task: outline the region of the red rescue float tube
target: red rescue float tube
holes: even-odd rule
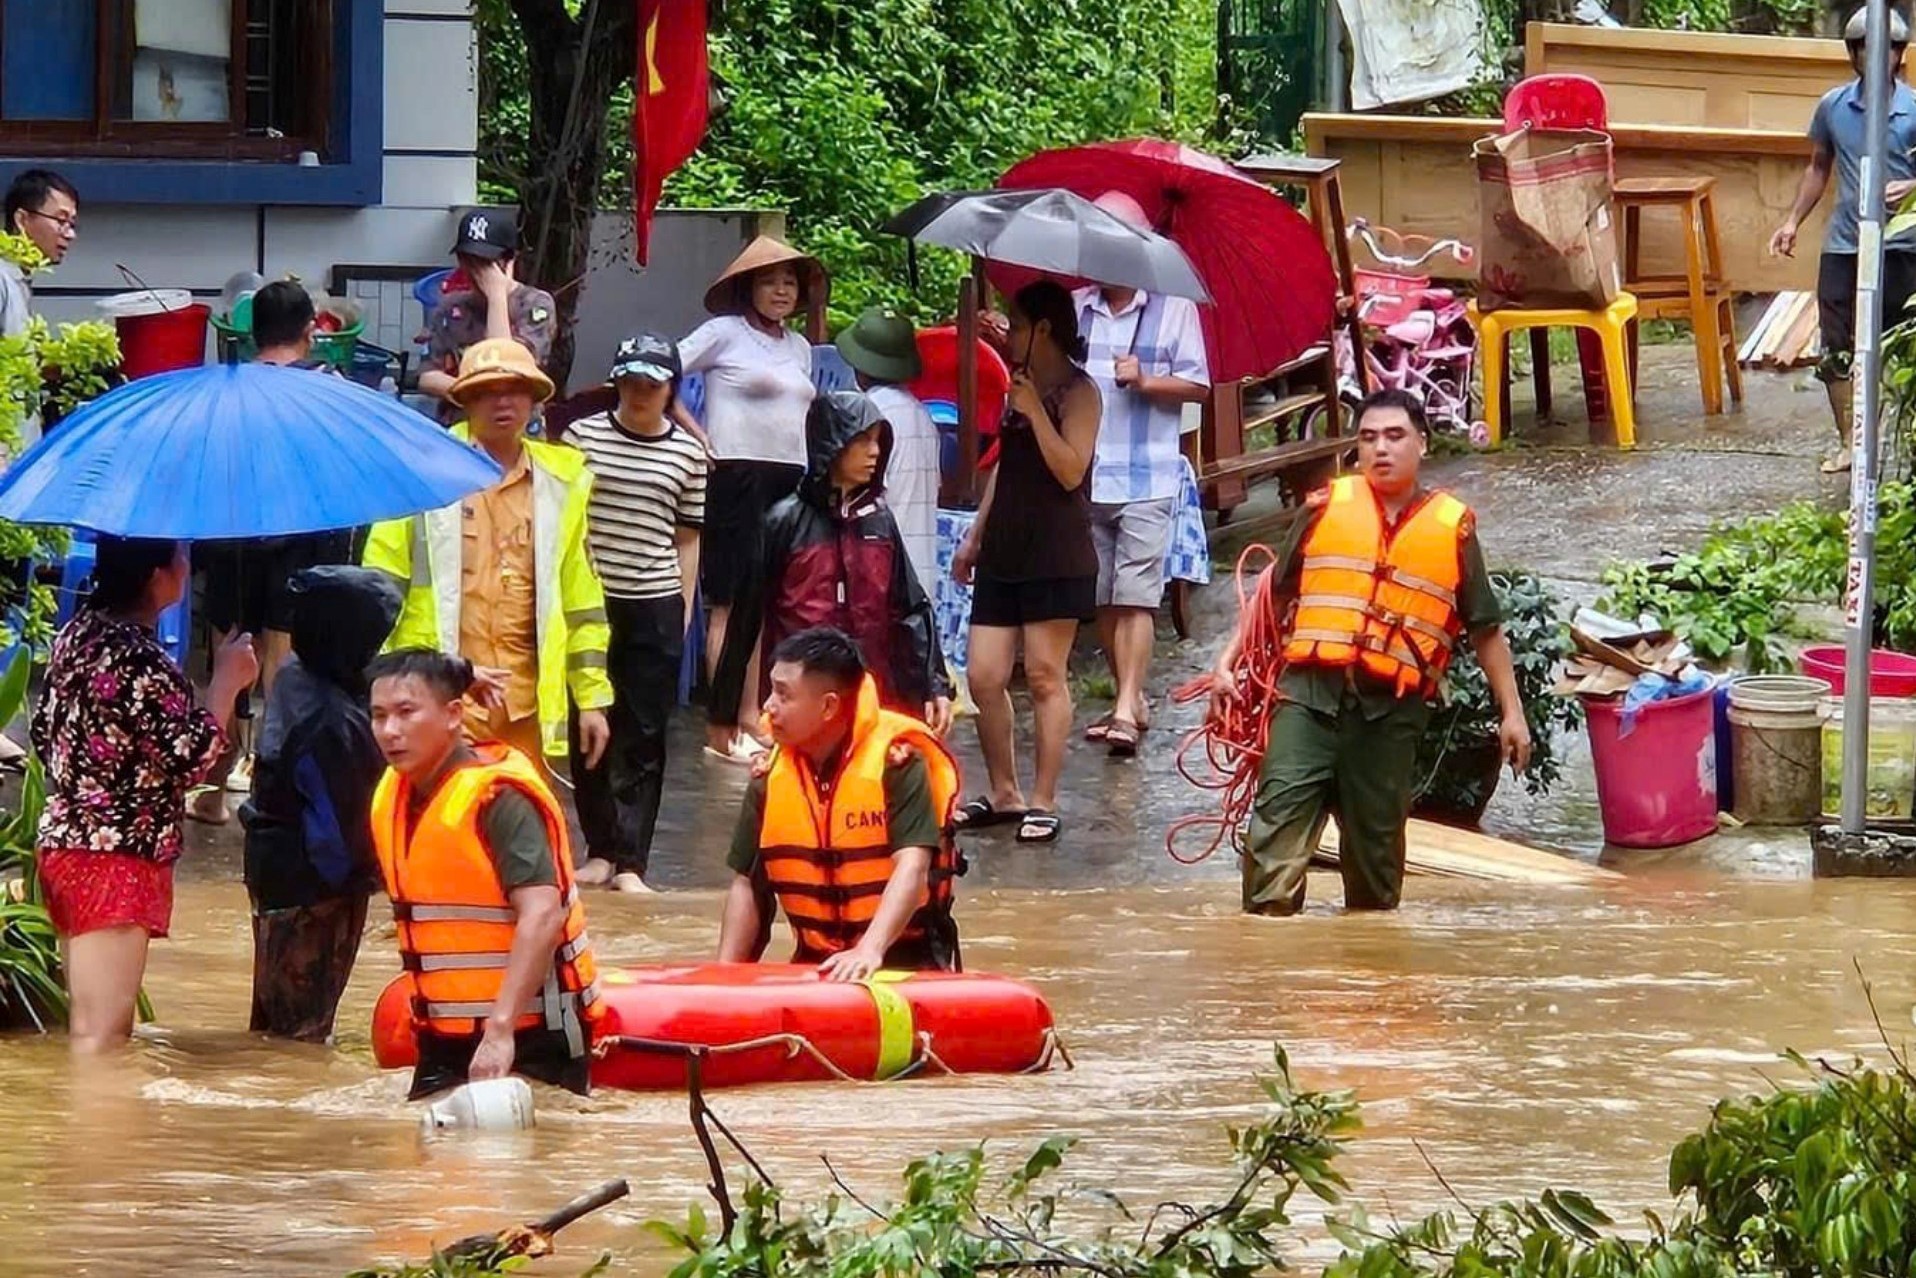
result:
[[[601,1038],[644,1040],[667,1050],[611,1042],[592,1066],[596,1086],[629,1090],[680,1090],[686,1085],[686,1060],[670,1046],[707,1048],[701,1080],[705,1087],[840,1079],[881,1080],[920,1072],[1015,1073],[1043,1070],[1059,1050],[1051,1014],[1039,993],[1020,982],[981,973],[884,972],[867,984],[821,982],[814,967],[792,965],[711,963],[602,970],[600,980],[608,1012]],[[403,974],[386,987],[374,1011],[372,1035],[376,1060],[384,1069],[414,1065],[417,1050],[408,1013],[409,981]]]

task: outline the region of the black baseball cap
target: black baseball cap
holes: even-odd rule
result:
[[[462,216],[453,252],[486,260],[496,260],[516,253],[519,242],[516,213],[509,209],[475,209]]]
[[[628,377],[636,377],[663,384],[681,377],[682,367],[681,358],[675,343],[669,338],[656,333],[648,332],[625,339],[617,349],[610,375],[612,382]]]

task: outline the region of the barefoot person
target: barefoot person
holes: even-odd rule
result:
[[[777,745],[748,788],[727,861],[734,874],[722,920],[720,961],[758,961],[768,943],[773,899],[783,908],[797,941],[793,962],[820,964],[821,976],[838,981],[864,981],[881,968],[960,970],[958,939],[950,908],[958,865],[948,825],[959,782],[956,763],[923,723],[880,707],[877,686],[849,635],[824,626],[793,634],[772,653],[772,691],[764,706]]]
[[[1794,257],[1800,224],[1819,203],[1834,173],[1838,188],[1825,231],[1816,289],[1823,353],[1815,374],[1825,384],[1841,447],[1821,467],[1827,473],[1847,471],[1851,464],[1852,402],[1851,368],[1855,334],[1860,175],[1866,141],[1863,83],[1866,25],[1864,9],[1851,14],[1843,34],[1857,78],[1825,93],[1815,109],[1808,130],[1813,149],[1788,219],[1773,234],[1768,247],[1773,255]],[[1890,136],[1885,151],[1886,198],[1892,209],[1916,188],[1916,94],[1900,79],[1910,31],[1904,16],[1892,9],[1889,15],[1893,83],[1888,124]],[[1883,328],[1901,323],[1916,286],[1916,231],[1884,241],[1881,300]]]
[[[679,345],[685,374],[701,373],[704,385],[703,423],[695,420],[682,402],[674,408],[675,420],[707,443],[712,457],[698,580],[707,618],[706,655],[708,677],[713,676],[728,633],[734,599],[756,555],[766,512],[797,489],[807,470],[806,415],[814,396],[811,343],[789,323],[828,287],[819,261],[771,237],[758,237],[727,266],[704,295],[704,307],[712,316]],[[748,765],[764,748],[755,740],[757,700],[750,697],[722,706],[707,734],[707,753],[730,762]],[[744,687],[759,685],[757,659],[750,663]]]
[[[429,649],[403,649],[380,656],[370,667],[372,728],[389,767],[374,795],[371,820],[373,844],[396,921],[398,948],[413,985],[410,1005],[419,1054],[408,1098],[417,1099],[466,1083],[517,1074],[586,1094],[593,1027],[599,1018],[595,965],[572,872],[566,818],[541,769],[515,747],[498,742],[468,744],[463,731],[474,669],[467,660]]]
[[[973,586],[967,678],[978,712],[978,733],[988,775],[990,792],[965,804],[958,816],[963,829],[1016,821],[1019,842],[1050,843],[1060,837],[1057,790],[1073,716],[1066,667],[1079,625],[1094,616],[1099,565],[1091,531],[1090,478],[1101,413],[1099,391],[1081,367],[1086,354],[1072,297],[1056,282],[1041,281],[1020,290],[1012,301],[1005,340],[1015,371],[1000,437],[1001,458],[993,470],[971,532],[953,559],[954,577]],[[1033,709],[1036,760],[1029,804],[1018,780],[1010,684],[1020,646]]]
[[[706,496],[708,460],[702,443],[668,416],[681,382],[680,354],[670,339],[644,332],[620,344],[610,374],[619,402],[611,411],[582,418],[569,428],[566,438],[583,453],[594,478],[588,521],[593,557],[604,581],[609,629],[608,672],[615,691],[610,745],[602,767],[584,767],[575,753],[573,772],[576,802],[590,860],[603,859],[614,864],[613,890],[632,893],[652,892],[645,879],[664,788],[668,725],[677,699],[684,642],[691,620]]]
[[[31,740],[46,769],[47,799],[38,830],[39,870],[52,923],[60,936],[70,1001],[69,1029],[75,1053],[96,1054],[126,1042],[131,1032],[151,939],[169,935],[173,866],[181,853],[185,792],[212,766],[224,746],[236,699],[259,673],[250,635],[229,635],[216,652],[203,708],[195,708],[192,687],[154,635],[159,615],[179,601],[190,575],[185,552],[179,542],[102,537],[98,540],[93,593],[54,642],[44,693],[31,721]]]
[[[1418,743],[1455,643],[1466,634],[1502,711],[1499,737],[1504,758],[1518,772],[1527,767],[1532,746],[1495,597],[1468,507],[1450,494],[1420,485],[1428,429],[1419,400],[1400,389],[1370,394],[1356,413],[1360,473],[1341,477],[1310,499],[1308,518],[1299,520],[1276,562],[1278,616],[1287,619],[1284,658],[1243,859],[1243,909],[1251,913],[1288,916],[1303,908],[1307,867],[1329,813],[1338,815],[1345,905],[1353,909],[1393,909],[1399,900]],[[1233,635],[1218,659],[1216,698],[1225,703],[1249,693],[1234,684],[1242,632]]]

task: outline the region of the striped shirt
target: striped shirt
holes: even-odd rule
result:
[[[681,582],[675,535],[677,529],[699,529],[703,524],[708,460],[700,444],[676,423],[662,436],[640,438],[619,427],[608,412],[582,418],[568,427],[567,440],[583,452],[594,480],[588,512],[590,547],[607,596],[629,599],[654,599],[680,594]]]

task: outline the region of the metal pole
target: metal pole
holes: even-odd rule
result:
[[[1343,42],[1345,31],[1339,0],[1324,0],[1325,12],[1325,28],[1323,46],[1324,68],[1324,96],[1325,108],[1333,113],[1349,110],[1348,76],[1343,53]]]
[[[1877,517],[1877,447],[1880,370],[1882,238],[1885,210],[1888,109],[1892,86],[1887,0],[1868,0],[1863,85],[1866,103],[1866,144],[1860,174],[1855,350],[1853,363],[1852,482],[1850,518],[1850,553],[1846,585],[1846,650],[1842,780],[1842,830],[1853,836],[1865,832],[1869,703],[1869,678]]]

